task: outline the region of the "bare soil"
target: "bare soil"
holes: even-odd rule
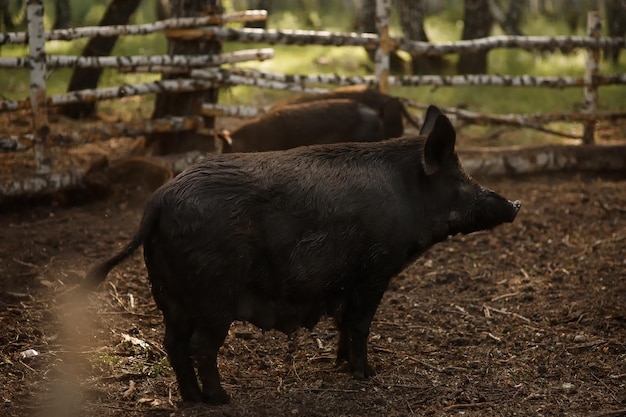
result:
[[[300,330],[292,340],[277,332],[263,332],[246,323],[234,323],[218,361],[224,385],[232,398],[232,404],[216,407],[183,404],[162,346],[163,330],[161,315],[151,299],[140,252],[112,272],[102,290],[78,302],[64,300],[62,294],[80,281],[87,268],[114,253],[130,238],[138,224],[148,192],[141,184],[127,184],[107,199],[74,206],[55,204],[21,207],[0,214],[0,415],[13,416],[320,416],[626,416],[626,174],[608,176],[570,173],[531,177],[482,179],[482,183],[510,198],[523,200],[523,208],[515,222],[484,233],[455,237],[436,246],[393,280],[380,306],[371,329],[369,355],[378,375],[366,381],[358,381],[334,368],[337,333],[330,321],[323,321],[311,332]]]

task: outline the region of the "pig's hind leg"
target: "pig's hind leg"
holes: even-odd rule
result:
[[[188,321],[183,318],[181,314],[177,314],[170,309],[162,309],[165,320],[165,332],[164,347],[167,352],[170,363],[176,375],[180,393],[184,401],[195,402],[201,402],[202,398],[191,356],[190,341],[194,330]]]
[[[199,346],[198,352],[195,356],[198,366],[198,372],[200,380],[202,384],[202,401],[209,404],[217,405],[229,403],[229,397],[225,390],[221,387],[219,372],[217,365],[217,358],[218,352],[225,339],[231,322],[220,322],[216,320],[206,320],[203,324],[198,327],[196,335],[198,340]]]
[[[153,297],[158,308],[163,312],[165,328],[164,346],[170,363],[175,373],[182,399],[189,402],[202,402],[202,397],[191,355],[191,339],[195,329],[193,322],[182,302],[174,296],[168,284],[176,274],[167,261],[166,257],[158,245],[144,244],[144,256],[152,291]]]

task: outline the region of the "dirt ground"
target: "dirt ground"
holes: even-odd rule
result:
[[[233,398],[228,406],[183,405],[162,346],[163,328],[160,313],[151,299],[140,252],[112,272],[102,290],[79,302],[60,303],[60,294],[79,282],[87,268],[118,250],[131,236],[139,222],[147,191],[138,185],[128,185],[107,199],[77,206],[41,205],[0,212],[0,405],[0,415],[13,416],[331,416],[626,416],[626,174],[608,176],[570,173],[518,178],[488,178],[480,181],[511,199],[522,199],[523,207],[515,222],[490,231],[451,239],[436,246],[394,279],[380,306],[371,329],[369,355],[378,375],[367,381],[357,381],[333,367],[337,333],[330,321],[323,321],[311,332],[300,330],[292,340],[277,332],[262,332],[250,325],[235,322],[221,351],[219,364],[224,386]]]

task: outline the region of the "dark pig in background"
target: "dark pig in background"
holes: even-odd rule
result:
[[[139,230],[121,252],[90,271],[83,286],[91,289],[103,281],[110,270],[142,245],[153,296],[165,319],[165,345],[183,400],[222,404],[230,400],[221,385],[216,357],[233,320],[249,321],[264,330],[275,329],[289,334],[300,327],[313,328],[323,315],[333,316],[339,331],[337,365],[346,362],[354,377],[367,378],[374,373],[367,360],[367,341],[371,322],[390,279],[434,244],[456,234],[488,229],[514,220],[521,206],[479,185],[463,172],[455,150],[455,132],[448,118],[433,106],[428,109],[421,135],[371,143],[349,143],[303,147],[281,152],[216,155],[190,168],[157,190],[147,205]],[[191,337],[200,347],[192,352]],[[200,388],[192,360],[196,360]]]
[[[404,130],[403,117],[416,128],[421,128],[410,114],[400,99],[380,92],[365,85],[355,85],[351,86],[340,87],[327,93],[317,94],[310,94],[293,97],[281,101],[272,107],[271,111],[276,111],[287,105],[306,103],[335,99],[349,99],[363,104],[376,111],[383,123],[384,137],[386,139],[399,137],[403,135]]]
[[[281,109],[268,113],[243,125],[233,132],[224,136],[225,143],[222,151],[226,153],[235,152],[260,152],[276,150],[283,150],[300,146],[318,144],[329,144],[343,142],[366,142],[383,140],[384,136],[382,122],[375,111],[368,107],[355,101],[344,99],[329,100],[283,106]]]

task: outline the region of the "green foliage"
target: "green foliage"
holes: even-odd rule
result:
[[[94,355],[91,360],[92,366],[101,369],[104,373],[113,369],[119,364],[122,359],[120,356],[112,352],[106,351],[102,351]]]
[[[151,378],[162,376],[170,377],[175,376],[166,356],[163,356],[136,346],[123,343],[114,350],[107,350],[99,352],[90,358],[92,368],[98,369],[104,374],[112,372],[116,370],[125,369],[128,373],[144,375]]]
[[[143,360],[137,360],[132,362],[131,365],[133,372],[153,378],[163,376],[167,377],[171,377],[175,376],[167,358],[163,357],[158,360],[154,362],[147,361]]]

